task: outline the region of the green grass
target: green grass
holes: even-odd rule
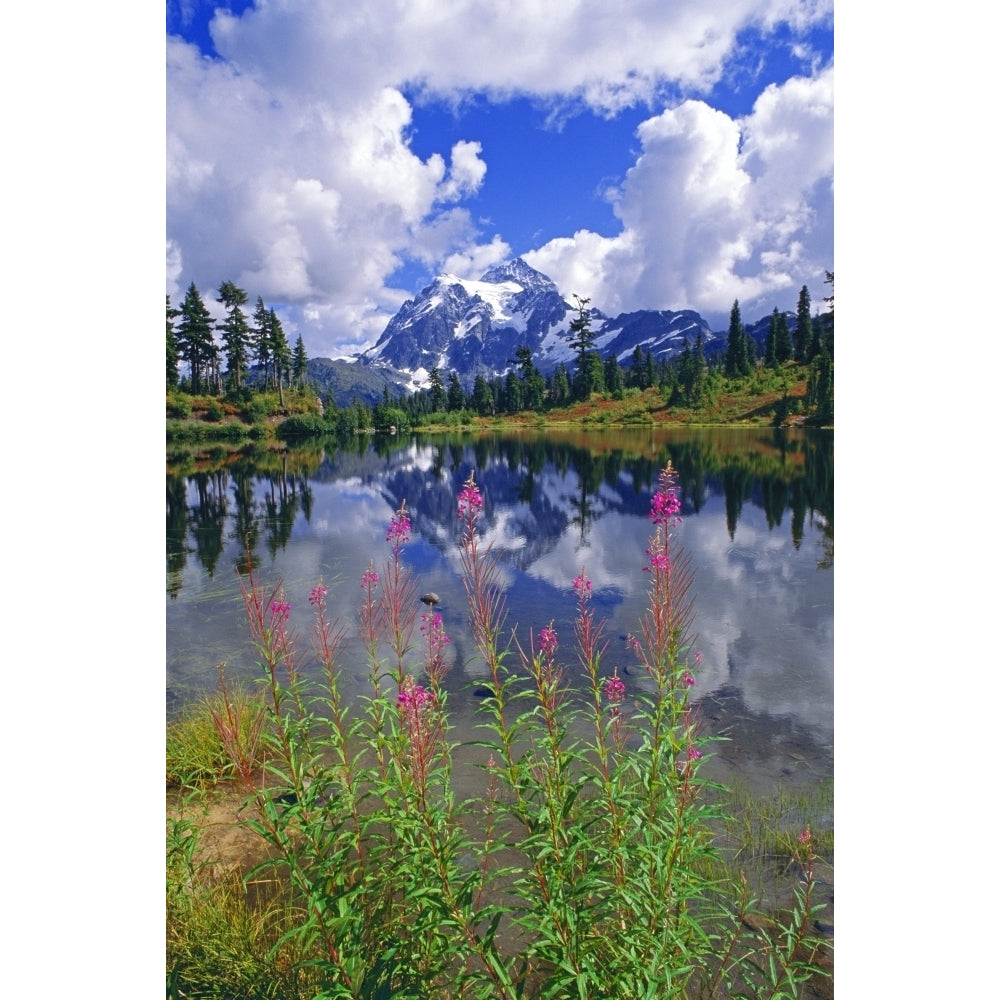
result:
[[[786,874],[796,852],[798,835],[809,825],[816,855],[832,868],[834,851],[833,803],[834,799],[833,778],[798,792],[780,788],[766,797],[755,795],[738,782],[728,788],[723,800],[726,819],[716,824],[717,856],[709,861],[713,875],[735,877],[744,872],[756,888],[779,883]]]
[[[301,957],[281,937],[302,918],[291,910],[279,895],[272,893],[251,901],[238,867],[225,868],[198,861],[198,830],[189,820],[170,820],[167,839],[167,939],[166,943],[167,999],[172,1000],[275,997],[292,1000],[316,996],[315,983],[309,982],[309,974],[296,966]]]
[[[234,774],[234,767],[230,754],[226,752],[212,713],[226,714],[226,703],[220,691],[192,705],[176,720],[168,724],[166,735],[166,780],[168,787],[200,788],[231,778]],[[263,705],[238,685],[229,689],[229,701],[234,717],[239,720],[238,729],[241,745],[249,749],[254,743],[254,732],[259,730],[264,718]]]

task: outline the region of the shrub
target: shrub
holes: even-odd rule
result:
[[[167,395],[166,406],[167,417],[182,420],[191,416],[192,408],[190,397],[181,393],[172,393]]]
[[[270,411],[267,401],[262,396],[255,396],[240,407],[240,417],[244,422],[252,424],[257,424],[265,421]]]
[[[287,418],[278,425],[275,434],[282,440],[298,437],[328,434],[330,430],[329,425],[317,414],[306,414]]]
[[[225,415],[225,410],[218,400],[213,398],[209,402],[206,408],[205,415],[205,420],[212,422],[220,422]]]

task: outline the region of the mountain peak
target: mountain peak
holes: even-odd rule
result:
[[[481,277],[481,281],[491,283],[501,283],[507,281],[513,281],[526,287],[532,287],[542,284],[552,284],[551,279],[536,270],[526,263],[521,257],[490,267]]]

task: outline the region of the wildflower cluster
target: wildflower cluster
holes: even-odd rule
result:
[[[411,539],[411,522],[406,510],[406,502],[404,499],[400,508],[392,516],[387,532],[386,541],[396,545],[408,543]]]
[[[426,714],[426,709],[434,704],[434,694],[416,683],[412,677],[407,677],[397,697],[397,706],[410,731],[418,726],[421,716]]]
[[[624,700],[626,692],[625,683],[618,677],[617,672],[606,680],[604,687],[604,694],[607,701],[613,705],[618,705]]]
[[[481,511],[483,507],[483,498],[474,481],[474,473],[470,473],[469,477],[458,496],[458,520],[474,519]]]
[[[540,630],[538,639],[539,643],[539,648],[543,655],[549,659],[553,658],[558,647],[558,637],[551,621],[549,625],[544,627]]]
[[[406,676],[397,696],[397,707],[404,741],[401,762],[409,772],[421,802],[425,802],[428,789],[428,780],[436,760],[444,750],[442,721],[437,698],[433,692],[416,683],[412,676]]]
[[[672,526],[680,523],[681,519],[679,515],[681,508],[680,502],[676,494],[676,489],[671,485],[666,485],[661,477],[661,487],[654,495],[651,502],[651,510],[649,516],[654,525]]]

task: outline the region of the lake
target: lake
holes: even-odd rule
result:
[[[833,776],[833,432],[759,429],[643,429],[363,437],[349,447],[313,442],[281,454],[229,455],[167,464],[166,703],[168,718],[216,686],[220,662],[229,678],[254,678],[256,671],[243,618],[237,571],[245,569],[248,549],[264,585],[282,581],[306,652],[311,621],[308,592],[323,577],[329,613],[347,625],[349,636],[341,657],[347,696],[363,691],[368,670],[356,632],[362,574],[372,560],[377,571],[390,553],[384,537],[391,516],[405,499],[413,529],[404,560],[417,576],[417,592],[434,591],[449,638],[449,703],[459,740],[474,736],[475,682],[485,671],[472,646],[460,569],[456,497],[471,470],[485,498],[479,531],[502,555],[509,628],[515,627],[522,641],[552,621],[567,671],[575,668],[572,579],[583,570],[593,583],[595,612],[607,619],[605,667],[634,663],[623,642],[645,609],[645,546],[653,528],[648,515],[658,473],[670,459],[678,473],[683,515],[672,542],[690,554],[694,571],[694,649],[702,654],[693,692],[705,731],[724,735],[704,773],[727,780],[737,776],[752,788],[805,785]]]

